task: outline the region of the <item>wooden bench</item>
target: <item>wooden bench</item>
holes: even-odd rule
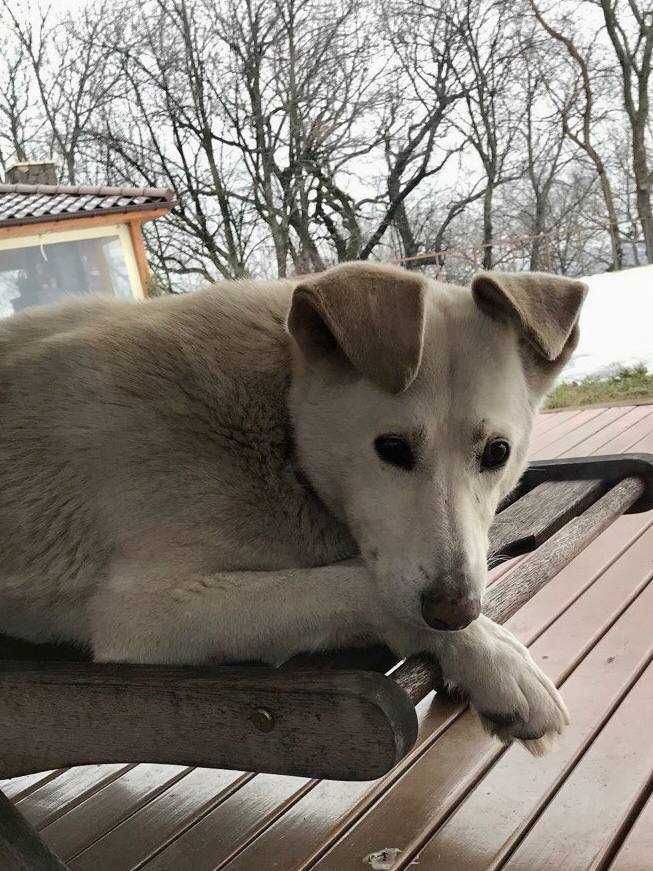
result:
[[[154,762],[343,780],[372,780],[388,772],[409,753],[417,737],[416,705],[439,685],[438,663],[418,656],[397,664],[388,650],[345,651],[333,656],[298,658],[276,671],[258,666],[179,667],[97,664],[68,649],[29,645],[6,638],[0,640],[0,778],[97,762]],[[653,509],[653,455],[629,454],[533,463],[513,495],[502,505],[491,531],[491,551],[506,559],[534,551],[516,570],[487,588],[484,611],[503,623],[620,515]],[[0,868],[51,869],[64,867],[0,792]]]

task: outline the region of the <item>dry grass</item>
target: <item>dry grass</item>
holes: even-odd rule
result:
[[[556,409],[567,407],[575,407],[614,402],[627,402],[631,400],[639,402],[648,400],[653,402],[653,373],[649,372],[643,363],[632,367],[622,367],[609,377],[599,378],[591,376],[581,380],[558,385],[549,396],[545,408]]]

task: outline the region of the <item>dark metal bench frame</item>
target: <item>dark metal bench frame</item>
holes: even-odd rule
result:
[[[320,657],[300,657],[278,670],[257,666],[185,667],[92,663],[71,649],[30,645],[0,636],[0,779],[73,765],[121,762],[155,762],[348,780],[370,780],[384,775],[410,751],[417,737],[416,704],[441,683],[437,662],[418,655],[397,664],[389,651],[379,648]],[[653,454],[627,454],[534,462],[496,516],[490,538],[494,562],[534,551],[513,573],[488,587],[483,611],[502,624],[620,515],[653,509]],[[52,871],[65,868],[0,791],[0,868]]]

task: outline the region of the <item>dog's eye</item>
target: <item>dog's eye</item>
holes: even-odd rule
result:
[[[505,439],[499,438],[487,440],[481,458],[481,465],[482,469],[495,470],[506,464],[510,454],[510,445]]]
[[[411,470],[415,464],[414,456],[410,444],[404,439],[400,437],[391,435],[384,435],[377,438],[373,444],[378,455],[383,461],[401,468],[405,470]]]

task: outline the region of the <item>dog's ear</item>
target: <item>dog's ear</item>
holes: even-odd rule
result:
[[[289,330],[307,360],[314,361],[339,353],[361,374],[386,391],[393,393],[401,392],[411,384],[418,372],[423,348],[427,284],[421,276],[398,268],[371,264],[354,263],[338,266],[304,281],[295,288],[288,323]]]
[[[558,363],[567,358],[578,342],[578,317],[588,289],[586,285],[580,281],[542,273],[492,273],[479,273],[474,278],[472,284],[473,295],[480,308],[492,317],[506,316],[516,322],[524,337],[543,363]]]

